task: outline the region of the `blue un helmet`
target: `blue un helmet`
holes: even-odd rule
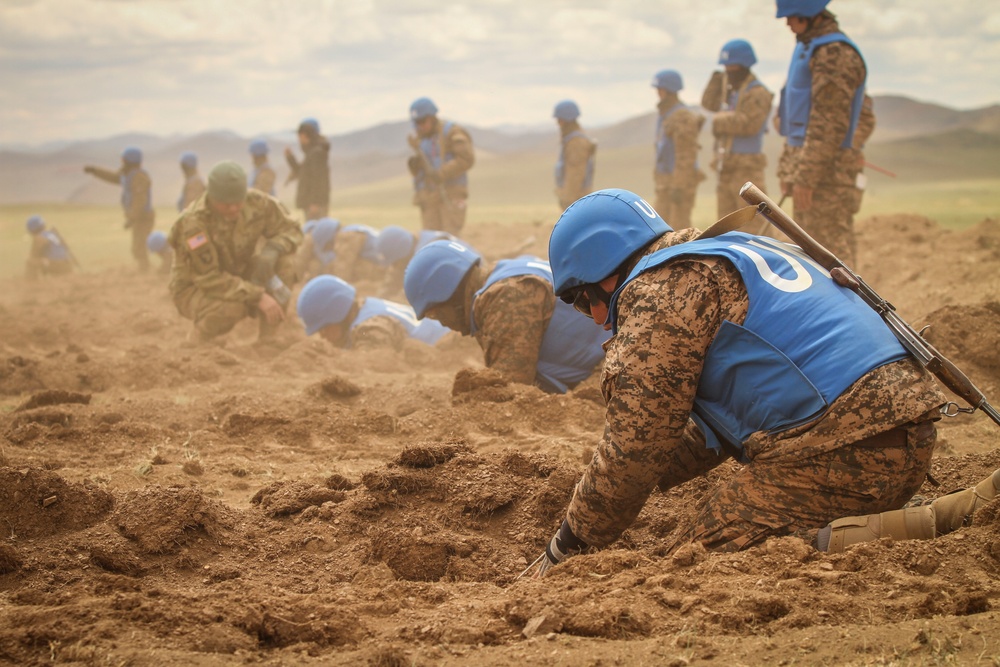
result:
[[[45,224],[41,216],[37,215],[31,215],[26,222],[26,228],[29,233],[33,235],[40,232],[45,228]]]
[[[676,70],[665,69],[660,71],[655,74],[651,85],[655,88],[666,90],[670,92],[676,93],[683,89],[683,84],[681,76]]]
[[[416,243],[416,239],[412,233],[400,226],[386,226],[379,234],[376,241],[376,250],[387,265],[393,264],[410,256]]]
[[[326,249],[330,242],[334,239],[338,232],[340,227],[340,221],[328,217],[324,217],[315,221],[308,232],[311,236],[313,240],[313,255],[324,265],[328,264],[334,260],[336,255],[335,251]]]
[[[319,127],[319,122],[315,118],[309,117],[302,120],[299,125],[298,130],[300,132],[304,132],[318,135],[320,130]]]
[[[722,48],[718,61],[720,65],[737,65],[749,68],[757,62],[757,59],[750,43],[743,39],[734,39],[727,42]]]
[[[266,141],[260,139],[252,141],[249,145],[249,151],[252,156],[266,156],[269,152],[269,148]]]
[[[575,121],[581,114],[578,106],[573,100],[564,100],[556,104],[553,115],[557,119],[565,121]]]
[[[197,155],[193,152],[188,151],[181,154],[179,161],[181,165],[190,168],[195,168],[197,165]]]
[[[167,245],[167,237],[164,232],[157,230],[150,233],[147,237],[146,243],[148,250],[154,253],[159,253],[165,249]]]
[[[404,276],[404,291],[418,318],[423,318],[427,310],[432,307],[450,300],[470,270],[481,261],[481,255],[472,249],[453,241],[442,240],[430,243],[418,250],[407,266]]]
[[[126,147],[121,156],[124,161],[129,164],[139,165],[142,161],[142,153],[140,149],[136,147]]]
[[[413,122],[418,122],[422,119],[428,116],[433,116],[438,113],[438,109],[432,100],[426,97],[422,97],[415,100],[410,107],[410,117]]]
[[[320,275],[306,283],[299,295],[297,302],[297,313],[304,323],[306,335],[311,335],[327,326],[339,324],[347,317],[353,305],[356,294],[355,288],[340,278],[330,275]]]
[[[776,18],[796,17],[809,18],[813,17],[821,13],[826,7],[831,0],[776,0],[777,7]]]
[[[564,211],[552,231],[549,242],[549,259],[553,275],[554,292],[559,296],[578,286],[597,283],[609,276],[633,254],[672,229],[638,194],[622,189],[604,189],[582,197]]]

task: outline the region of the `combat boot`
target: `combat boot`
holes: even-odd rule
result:
[[[939,497],[929,504],[876,514],[841,518],[834,521],[820,531],[817,540],[817,549],[837,553],[854,544],[889,537],[897,540],[916,539],[931,539],[970,524],[976,511],[1000,495],[1000,468],[975,486]]]

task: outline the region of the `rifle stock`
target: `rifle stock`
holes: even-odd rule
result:
[[[748,182],[740,189],[740,196],[748,203],[755,206],[760,214],[787,236],[809,256],[827,270],[838,285],[850,289],[879,314],[899,341],[926,369],[932,373],[949,389],[973,407],[968,409],[949,404],[946,408],[946,414],[953,415],[957,412],[973,412],[978,409],[986,413],[996,424],[1000,425],[1000,414],[987,400],[985,396],[966,375],[898,315],[894,307],[825,247],[814,239],[753,183]]]

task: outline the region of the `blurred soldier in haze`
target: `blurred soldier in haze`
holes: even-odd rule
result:
[[[446,240],[463,243],[460,239],[446,232],[433,230],[423,230],[415,234],[401,227],[391,225],[382,229],[377,238],[376,249],[385,268],[385,276],[379,291],[380,296],[387,298],[403,294],[403,281],[405,270],[413,256],[419,249],[432,242],[440,240]]]
[[[565,100],[558,103],[555,107],[553,115],[559,127],[561,142],[561,151],[555,167],[555,190],[560,209],[563,210],[578,199],[592,191],[594,179],[596,145],[583,132],[577,120],[581,114],[578,106],[573,100]]]
[[[275,189],[276,175],[274,170],[268,162],[269,147],[265,140],[255,140],[250,143],[249,150],[253,162],[253,166],[248,183],[249,187],[275,197]]]
[[[326,275],[312,279],[303,288],[297,300],[297,312],[305,327],[306,336],[316,333],[337,347],[358,349],[380,347],[400,349],[408,337],[433,346],[450,331],[432,318],[419,320],[410,306],[372,297],[364,298],[358,295],[354,287],[338,277]]]
[[[410,115],[416,134],[408,136],[408,141],[415,154],[408,159],[408,167],[414,182],[414,204],[420,207],[422,228],[426,230],[441,230],[458,236],[465,224],[468,198],[468,171],[473,165],[475,160],[472,140],[468,133],[453,121],[440,121],[437,116],[438,109],[432,100],[423,96],[411,104]]]
[[[779,133],[787,139],[777,170],[783,194],[793,197],[795,219],[812,236],[846,264],[854,265],[856,256],[856,243],[853,226],[853,215],[857,200],[855,189],[863,158],[854,143],[865,94],[866,65],[858,47],[840,31],[836,18],[825,8],[830,0],[777,0],[777,18],[783,18],[796,37],[796,44],[775,120]]]
[[[171,269],[174,252],[168,242],[167,236],[163,231],[155,230],[148,235],[146,243],[147,248],[152,254],[157,255],[160,259],[159,273],[164,274],[169,274]]]
[[[307,222],[303,227],[304,239],[297,252],[298,262],[297,272],[300,279],[304,281],[322,274],[332,274],[334,269],[334,260],[336,256],[335,247],[336,238],[340,227],[340,221],[327,217]]]
[[[255,190],[247,190],[247,174],[236,162],[224,161],[214,166],[209,175],[207,193],[183,212],[170,229],[169,242],[175,253],[171,275],[170,290],[180,315],[194,321],[193,342],[205,342],[228,332],[244,317],[258,317],[260,322],[260,340],[270,339],[283,319],[291,297],[290,288],[296,283],[295,250],[302,241],[302,232],[297,222],[278,200]]]
[[[404,291],[418,318],[430,318],[463,335],[475,337],[484,353],[486,367],[500,372],[508,381],[537,386],[549,393],[564,393],[591,375],[605,359],[602,345],[608,338],[607,332],[593,326],[585,316],[555,298],[549,263],[537,257],[523,256],[487,266],[475,250],[456,242],[436,241],[420,249],[409,263],[404,276]]]
[[[773,96],[749,69],[757,60],[751,45],[746,40],[734,39],[722,46],[718,63],[724,66],[724,70],[714,72],[704,91],[701,106],[715,113],[712,121],[715,149],[712,166],[718,172],[717,201],[719,218],[746,205],[739,197],[740,188],[749,180],[764,191],[766,158],[763,152],[763,141]]]
[[[149,267],[149,260],[147,251],[146,240],[155,223],[155,213],[152,206],[151,180],[147,172],[141,168],[142,158],[142,151],[135,147],[127,147],[121,155],[122,165],[117,171],[113,171],[90,165],[84,167],[85,172],[107,182],[118,184],[122,187],[121,202],[125,216],[124,228],[132,230],[132,240],[131,249],[140,271],[147,271]]]
[[[297,179],[299,181],[296,197],[296,207],[302,210],[306,220],[318,219],[329,214],[330,189],[329,158],[330,145],[327,139],[320,134],[318,121],[312,118],[302,120],[298,128],[298,137],[303,156],[301,164],[297,159],[290,148],[286,148],[285,157],[291,170],[286,183]]]
[[[681,75],[676,70],[662,70],[655,75],[652,83],[659,97],[658,109],[659,113],[656,130],[654,183],[656,192],[655,210],[675,228],[691,227],[691,212],[694,206],[698,184],[707,177],[698,167],[697,156],[699,148],[698,136],[705,119],[702,115],[684,105],[679,99],[678,94],[683,88]]]
[[[872,98],[866,93],[863,100],[857,128],[855,132],[852,144],[858,153],[858,167],[859,171],[855,179],[855,200],[852,212],[852,218],[859,212],[867,182],[867,178],[863,171],[865,166],[864,147],[874,131],[876,124],[876,118],[874,112],[874,106]]]
[[[205,192],[205,184],[197,169],[197,157],[195,153],[189,151],[182,154],[179,161],[181,169],[185,179],[177,204],[178,211],[182,211],[191,203],[200,197]]]
[[[67,246],[56,230],[47,228],[43,220],[39,215],[32,215],[26,222],[26,229],[33,239],[26,266],[26,278],[34,280],[44,275],[63,275],[72,272],[72,260]]]

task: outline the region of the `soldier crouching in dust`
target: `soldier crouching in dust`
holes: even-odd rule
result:
[[[224,161],[214,166],[209,175],[207,192],[183,212],[170,229],[169,241],[174,250],[170,290],[180,314],[194,322],[191,341],[206,342],[227,333],[241,320],[247,317],[258,317],[260,321],[260,341],[271,339],[282,321],[290,298],[290,288],[296,281],[295,252],[303,237],[299,224],[278,200],[256,190],[248,190],[246,173],[236,162]],[[259,254],[255,249],[264,241]]]

